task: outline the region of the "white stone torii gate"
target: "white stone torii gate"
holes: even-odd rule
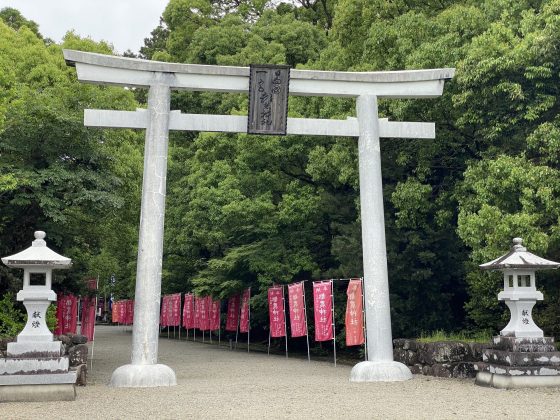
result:
[[[131,363],[117,368],[113,373],[110,385],[118,387],[143,387],[176,385],[174,370],[162,364],[157,364],[162,261],[168,143],[168,130],[183,130],[246,133],[247,129],[247,116],[182,114],[178,111],[170,111],[170,90],[207,91],[249,93],[249,68],[168,63],[126,58],[64,49],[66,63],[76,67],[79,80],[89,83],[149,88],[147,110],[127,111],[85,110],[84,120],[85,126],[146,129],[143,183],[137,269]],[[435,138],[434,123],[391,122],[378,118],[377,98],[427,98],[441,96],[445,80],[453,78],[454,68],[441,69],[362,73],[306,70],[290,70],[289,95],[357,97],[357,118],[338,120],[288,118],[287,134],[358,137],[365,305],[368,347],[368,361],[359,363],[352,369],[350,381],[397,381],[412,378],[406,365],[393,361],[381,170],[380,137],[403,138]]]

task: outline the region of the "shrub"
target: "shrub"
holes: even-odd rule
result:
[[[15,337],[23,328],[25,324],[25,316],[22,311],[14,306],[15,299],[13,293],[6,293],[0,301],[0,338],[9,337]]]

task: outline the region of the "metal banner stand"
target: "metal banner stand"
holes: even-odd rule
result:
[[[363,277],[359,280],[361,280],[362,292],[362,311],[363,323],[364,345],[364,360],[366,361],[368,360],[367,343],[367,330],[365,312],[365,302],[364,285],[364,281]]]
[[[269,327],[268,347],[268,355],[270,355],[270,351],[271,339],[271,332]]]
[[[334,302],[334,290],[333,283],[334,285],[333,279],[330,280],[331,286],[331,304],[332,318],[333,338],[333,343],[334,363],[335,368],[336,366],[336,338],[335,323]]]
[[[305,282],[304,280],[302,290],[303,294],[304,312],[305,319],[306,333],[307,350],[308,356],[308,362],[310,362],[310,350],[309,341],[308,328],[307,313],[306,306],[305,287]]]

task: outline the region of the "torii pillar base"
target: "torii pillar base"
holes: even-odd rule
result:
[[[404,381],[412,378],[412,374],[408,367],[401,363],[394,361],[380,361],[376,362],[372,361],[365,361],[359,363],[354,366],[351,372],[350,379],[351,382],[383,382]]]
[[[114,387],[148,387],[175,386],[177,383],[174,371],[168,366],[161,364],[142,365],[128,364],[118,368],[113,372],[109,386]]]

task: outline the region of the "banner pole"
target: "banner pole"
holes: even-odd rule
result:
[[[221,326],[218,330],[218,345],[220,348],[221,344]]]
[[[335,368],[336,366],[336,336],[335,323],[334,302],[334,285],[333,287],[334,282],[332,280],[330,281],[331,285],[331,302],[332,318],[333,338],[333,345],[334,363]]]
[[[270,351],[271,337],[271,333],[270,328],[269,326],[269,330],[268,345],[268,355],[270,355]]]
[[[284,317],[285,337],[285,348],[286,358],[288,358],[288,350],[287,331],[287,322],[286,313],[285,294],[284,285],[282,285],[282,289],[283,307]]]
[[[365,312],[365,302],[364,285],[364,281],[363,277],[359,280],[361,280],[362,292],[362,311],[363,323],[364,345],[364,360],[366,361],[368,360],[367,341],[367,330]]]
[[[310,349],[309,344],[308,327],[307,314],[306,305],[305,288],[305,284],[306,283],[302,282],[302,291],[303,295],[304,311],[305,320],[306,332],[307,349],[308,357],[308,362],[310,362]]]
[[[92,338],[92,348],[90,364],[90,368],[92,371],[93,365],[94,345],[95,343],[95,320],[96,316],[94,315],[93,327]],[[98,303],[97,299],[97,295],[96,294],[95,305],[95,311],[97,311],[97,303]],[[100,279],[96,280],[99,281],[99,280]]]

